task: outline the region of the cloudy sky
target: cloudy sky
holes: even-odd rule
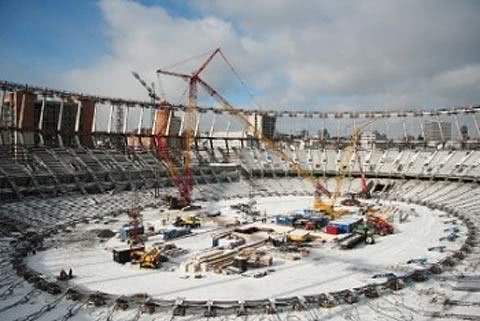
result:
[[[32,0],[14,1],[0,0],[0,78],[16,81],[129,98],[146,98],[145,93],[129,72],[136,71],[163,91],[169,101],[181,103],[186,85],[181,81],[164,76],[157,79],[155,71],[158,67],[190,73],[206,58],[206,54],[220,46],[247,86],[242,85],[225,63],[217,57],[203,74],[204,78],[235,104],[242,106],[259,106],[270,109],[335,110],[342,108],[391,108],[419,106],[436,107],[448,105],[477,104],[480,100],[480,0],[408,0],[336,1],[306,0],[301,1],[273,0],[241,1],[203,0],[196,1],[178,0],[94,0],[74,1]],[[201,96],[202,103],[209,104],[210,100]]]

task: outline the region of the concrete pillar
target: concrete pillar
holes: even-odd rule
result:
[[[18,91],[14,93],[15,97],[15,107],[14,105],[16,117],[15,127],[19,129],[30,130],[35,130],[34,106],[36,99],[36,94],[26,91]]]
[[[80,136],[80,141],[82,145],[89,147],[93,147],[92,130],[94,127],[95,107],[95,103],[93,100],[83,99],[80,101],[81,105],[78,132]]]

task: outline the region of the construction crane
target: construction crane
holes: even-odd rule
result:
[[[326,203],[321,206],[319,199],[324,195],[331,198],[331,195],[327,188],[316,178],[312,176],[310,172],[294,161],[290,157],[281,147],[274,143],[274,141],[261,135],[244,115],[235,108],[211,86],[198,76],[205,68],[208,63],[212,60],[215,55],[219,54],[232,69],[232,66],[224,55],[220,48],[217,48],[208,58],[200,68],[191,75],[157,69],[157,73],[177,77],[187,81],[190,85],[190,89],[189,102],[196,102],[197,96],[197,89],[199,84],[212,97],[221,105],[221,108],[227,111],[232,115],[238,118],[243,123],[244,127],[253,129],[255,137],[264,144],[264,146],[278,155],[287,162],[292,169],[296,171],[298,175],[313,182],[315,187],[315,192],[314,192],[317,208],[325,211],[329,213],[333,212],[333,207]],[[189,107],[196,106],[193,104],[189,104]]]
[[[190,97],[189,102],[194,100],[196,104],[197,92],[198,84],[212,97],[220,104],[221,108],[237,118],[243,124],[244,128],[251,129],[257,139],[269,150],[273,152],[288,163],[289,167],[296,171],[298,176],[311,181],[314,186],[314,200],[313,205],[314,209],[321,210],[334,217],[344,213],[344,211],[336,211],[334,208],[336,204],[336,199],[340,193],[342,182],[348,171],[348,166],[341,166],[341,170],[336,181],[336,189],[334,193],[330,193],[318,178],[312,175],[310,171],[302,167],[299,163],[294,160],[279,146],[272,140],[262,135],[256,130],[254,125],[248,119],[248,118],[234,107],[221,95],[211,86],[199,77],[200,72],[204,70],[207,64],[212,60],[215,55],[219,54],[231,69],[236,73],[232,66],[223,53],[218,47],[208,58],[204,64],[195,72],[191,75],[158,69],[156,73],[177,77],[187,81],[190,85]],[[351,159],[353,151],[357,149],[359,137],[362,129],[371,124],[370,121],[362,127],[355,130],[352,136],[352,145],[349,149],[350,157],[345,159]],[[367,187],[364,175],[362,173],[362,190]],[[324,196],[330,200],[328,203],[323,200]],[[195,105],[189,105],[190,107]]]
[[[335,207],[338,196],[340,196],[344,179],[345,179],[348,174],[352,157],[354,157],[357,162],[360,169],[361,177],[361,192],[364,194],[368,194],[368,186],[362,166],[359,150],[359,142],[360,136],[363,130],[368,126],[376,120],[371,120],[359,127],[354,128],[352,135],[351,144],[344,149],[344,154],[339,166],[338,173],[336,177],[336,185],[334,193],[331,194],[331,206]]]
[[[177,164],[172,156],[171,156],[168,144],[168,140],[164,137],[170,133],[155,133],[154,139],[155,143],[155,147],[158,155],[164,162],[173,183],[176,187],[179,193],[180,198],[176,201],[173,201],[176,207],[184,207],[191,204],[191,196],[193,188],[193,177],[191,169],[191,154],[190,149],[193,131],[191,119],[195,119],[195,116],[191,115],[195,113],[195,108],[188,107],[185,116],[185,143],[184,162],[184,172],[182,173],[179,169]],[[132,74],[147,91],[149,96],[151,99],[153,104],[158,104],[161,108],[165,108],[169,109],[169,104],[162,98],[157,95],[153,87],[148,86],[146,82],[136,72],[132,72]],[[169,113],[174,113],[171,109]]]

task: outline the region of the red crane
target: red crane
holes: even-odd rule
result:
[[[254,127],[245,116],[236,109],[222,96],[211,86],[198,76],[217,53],[220,55],[231,69],[235,72],[232,66],[223,53],[218,47],[208,58],[200,68],[191,75],[168,71],[159,69],[157,72],[158,73],[181,78],[188,82],[190,86],[189,104],[193,109],[196,104],[198,84],[212,97],[221,105],[221,108],[227,111],[232,115],[237,117],[242,122],[245,127],[254,129]],[[281,158],[286,160],[293,169],[297,171],[298,175],[305,178],[311,178],[310,174],[296,162],[291,160],[289,156],[278,146],[270,139],[256,135],[259,140],[270,150],[278,154]],[[321,195],[325,195],[330,198],[331,194],[325,186],[318,180],[314,179],[315,191],[315,196],[319,198]]]
[[[185,206],[190,204],[192,200],[193,183],[193,175],[191,167],[192,161],[191,148],[194,140],[197,117],[198,84],[200,79],[199,75],[207,66],[216,54],[220,52],[220,49],[216,49],[206,60],[201,66],[190,75],[182,75],[183,79],[188,80],[189,85],[188,92],[188,100],[184,117],[184,130],[182,134],[183,138],[183,161],[184,169],[183,173],[180,172],[176,163],[170,152],[167,139],[159,133],[155,137],[155,143],[158,153],[166,163],[172,180],[179,192],[181,198]],[[161,70],[157,70],[157,74],[163,74],[175,76],[179,76],[180,74]]]
[[[188,206],[191,202],[191,196],[193,188],[193,178],[190,166],[189,146],[191,145],[191,140],[189,136],[192,132],[189,128],[189,123],[186,128],[185,142],[186,150],[184,158],[188,158],[188,162],[184,160],[184,171],[182,174],[175,160],[171,155],[168,144],[168,140],[165,136],[169,134],[161,131],[156,132],[154,137],[155,147],[159,158],[163,160],[169,173],[172,182],[178,190],[182,206]],[[147,91],[149,96],[151,99],[153,104],[158,104],[161,110],[166,110],[170,113],[173,113],[167,102],[156,94],[154,88],[147,85],[147,84],[136,72],[132,72],[132,74]],[[190,109],[191,112],[195,112],[194,107],[193,111]]]

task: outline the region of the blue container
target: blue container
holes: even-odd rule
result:
[[[163,233],[163,239],[165,240],[169,240],[177,238],[188,234],[191,233],[190,229],[183,228],[179,228],[177,229],[173,229],[165,230]]]
[[[128,225],[120,228],[119,232],[119,236],[122,241],[126,241],[130,236],[131,235],[134,228],[133,226],[128,226]],[[138,234],[142,235],[143,233],[144,235],[144,229],[143,225],[139,225],[138,228]]]
[[[355,228],[358,224],[362,222],[362,218],[351,218],[353,219],[348,219],[336,221],[331,221],[330,224],[335,226],[338,227],[340,233],[352,233]]]
[[[279,215],[275,217],[276,224],[283,225],[290,225],[292,224],[292,220],[291,217],[284,215]]]

